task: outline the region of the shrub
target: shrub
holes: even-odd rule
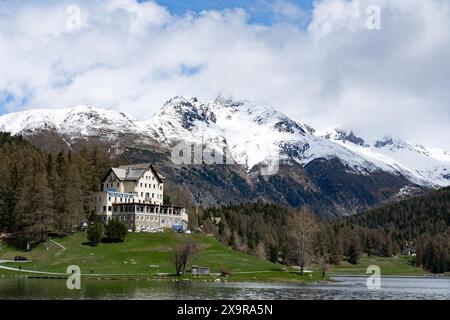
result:
[[[99,222],[95,222],[91,224],[90,224],[87,231],[87,237],[90,244],[95,246],[101,241],[103,233],[103,225]]]
[[[108,222],[106,229],[106,235],[107,241],[112,242],[123,242],[128,232],[128,230],[127,225],[120,221],[115,219],[113,219]]]

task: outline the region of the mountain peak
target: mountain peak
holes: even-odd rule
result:
[[[244,105],[249,102],[239,100],[235,100],[232,96],[222,96],[220,95],[214,99],[210,104],[215,106],[218,107],[232,108],[236,109]]]
[[[196,97],[176,96],[175,96],[164,103],[163,108],[174,106],[187,105],[185,106],[193,105],[197,103],[198,103],[198,99]]]
[[[159,127],[157,131],[161,132],[163,126],[174,129],[180,128],[190,130],[196,127],[198,122],[208,126],[216,121],[215,115],[208,106],[202,103],[195,97],[191,97],[175,96],[164,104],[163,108],[156,113],[146,124],[151,127]]]
[[[364,139],[356,135],[355,134],[352,130],[343,129],[337,126],[334,126],[327,129],[320,131],[317,132],[317,135],[329,140],[336,140],[341,141],[344,143],[349,142],[359,146],[369,146],[365,143]]]
[[[66,109],[31,110],[0,116],[0,131],[6,131],[14,134],[35,135],[42,131],[55,131],[66,139],[95,137],[107,141],[116,141],[118,137],[141,144],[144,140],[156,141],[163,146],[169,146],[178,141],[201,143],[216,150],[222,150],[227,147],[236,163],[245,166],[249,169],[270,159],[279,158],[282,162],[290,164],[297,163],[305,167],[315,160],[339,159],[351,173],[365,175],[378,171],[382,171],[408,178],[411,182],[423,185],[439,185],[444,186],[450,184],[450,155],[441,150],[434,150],[389,137],[385,137],[370,145],[351,130],[347,130],[337,126],[317,132],[314,129],[292,119],[271,107],[259,105],[249,102],[221,96],[208,103],[203,103],[195,97],[174,96],[149,120],[141,122],[121,112],[97,108],[91,105],[81,105]]]

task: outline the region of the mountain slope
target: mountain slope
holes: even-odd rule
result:
[[[33,110],[0,116],[0,130],[23,135],[41,148],[52,151],[58,151],[64,147],[72,149],[96,146],[104,148],[114,157],[127,161],[138,162],[148,161],[158,165],[172,187],[172,194],[185,193],[185,197],[206,206],[261,200],[297,207],[307,204],[313,207],[318,214],[336,216],[356,213],[368,208],[408,194],[412,190],[419,193],[432,187],[450,184],[450,160],[447,154],[429,150],[395,140],[381,140],[372,147],[352,133],[335,130],[323,132],[317,131],[303,123],[295,121],[272,108],[224,98],[218,98],[208,103],[204,103],[195,98],[176,97],[168,101],[150,120],[139,121],[123,113],[86,106],[57,110]],[[197,153],[187,163],[175,164],[170,154],[180,142],[187,144],[201,146],[206,152]],[[223,160],[222,154],[226,155],[227,165],[218,163],[219,158]],[[216,160],[214,164],[203,165],[212,158]]]
[[[400,172],[413,182],[421,185],[425,185],[441,187],[450,185],[450,153],[443,150],[428,148],[421,145],[408,143],[402,140],[385,137],[376,141],[371,145],[365,142],[362,138],[355,136],[353,132],[336,128],[332,128],[317,133],[317,135],[325,138],[363,156],[383,170],[389,172]]]
[[[56,151],[66,148],[76,148],[81,144],[86,144],[86,140],[94,142],[106,148],[120,152],[120,142],[126,141],[127,144],[150,144],[154,141],[147,131],[142,128],[140,123],[130,115],[120,112],[81,105],[72,108],[64,109],[39,109],[7,114],[0,117],[0,131],[23,135],[43,149],[51,151]]]
[[[331,159],[337,157],[357,173],[366,174],[377,170],[378,168],[359,155],[337,144],[311,134],[309,128],[268,107],[257,106],[249,103],[233,101],[228,99],[219,98],[208,104],[204,104],[193,98],[176,97],[166,103],[164,107],[149,121],[144,124],[149,130],[153,130],[155,138],[161,143],[172,145],[178,141],[186,141],[197,144],[203,144],[214,150],[222,150],[227,146],[235,161],[249,170],[260,163],[270,163],[278,161],[285,163],[295,162],[304,166],[313,160],[320,158]]]

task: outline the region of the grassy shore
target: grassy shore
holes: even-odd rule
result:
[[[367,275],[366,271],[369,266],[374,265],[379,266],[382,275],[394,275],[415,276],[430,275],[430,273],[419,267],[413,266],[413,257],[408,257],[404,256],[394,257],[362,256],[359,263],[357,265],[353,265],[347,262],[342,262],[340,265],[332,266],[330,273],[338,275],[340,274],[351,275]]]
[[[190,264],[208,267],[212,273],[219,273],[223,270],[231,272],[231,276],[227,277],[227,281],[286,281],[301,282],[321,280],[320,272],[315,272],[301,276],[291,268],[288,273],[282,271],[283,266],[259,259],[253,256],[227,248],[212,237],[204,235],[190,235],[167,232],[158,234],[142,233],[129,233],[124,243],[100,243],[96,248],[85,244],[87,240],[85,233],[77,233],[64,238],[53,238],[59,245],[52,242],[40,245],[29,252],[19,250],[1,243],[0,260],[7,260],[19,255],[27,257],[32,262],[22,263],[10,262],[1,264],[4,266],[44,272],[60,273],[64,275],[69,265],[76,265],[80,267],[81,273],[89,276],[113,278],[145,278],[174,277],[173,253],[177,245],[189,237],[197,243],[198,252]],[[40,276],[36,274],[0,269],[0,275],[15,275]],[[212,275],[204,277],[183,276],[195,280],[213,279],[222,277]]]

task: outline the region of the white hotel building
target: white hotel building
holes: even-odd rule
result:
[[[186,229],[188,221],[188,217],[185,208],[166,204],[163,204],[164,181],[164,177],[156,171],[154,167],[150,164],[140,164],[138,165],[128,165],[110,169],[108,173],[102,181],[101,186],[101,191],[95,193],[92,202],[92,208],[101,218],[105,223],[112,218],[117,219],[127,224],[129,229],[137,231],[150,230],[161,228],[179,228]]]

